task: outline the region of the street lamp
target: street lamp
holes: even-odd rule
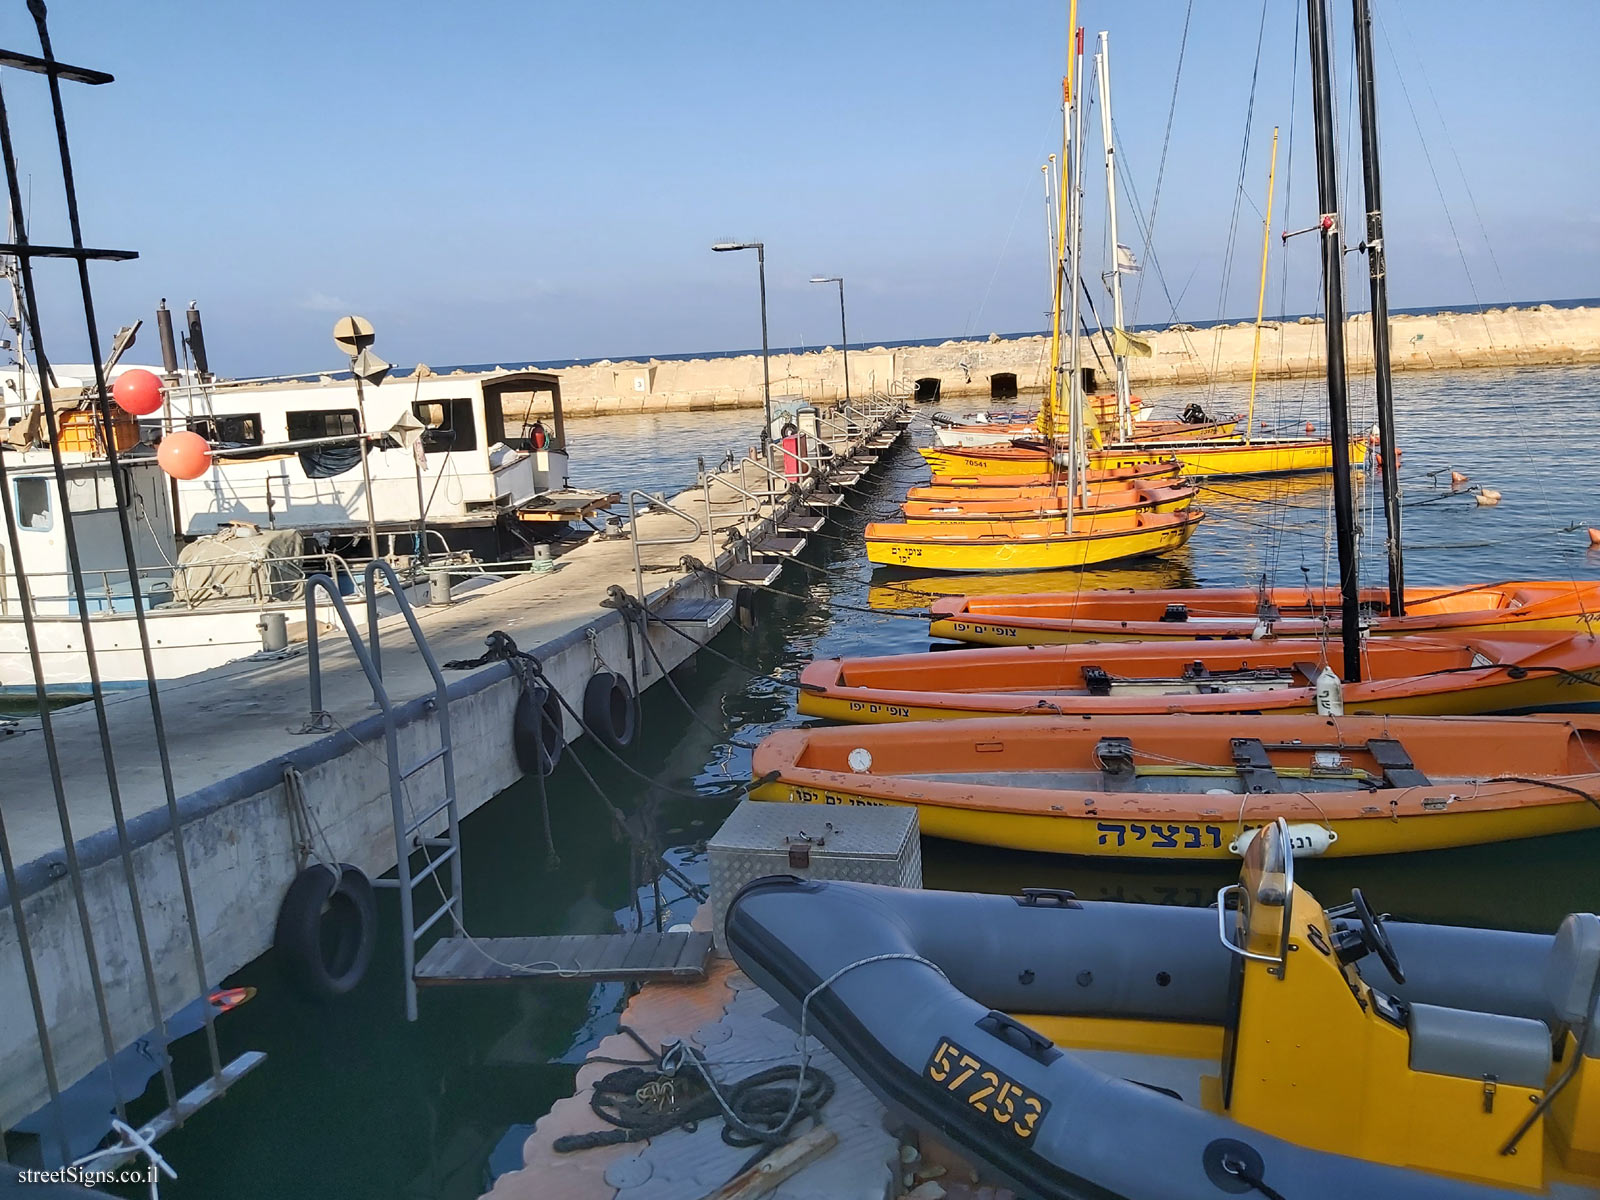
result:
[[[843,359],[845,406],[847,411],[850,407],[850,392],[848,372],[848,338],[846,330],[843,277],[814,277],[809,281],[813,284],[824,284],[833,283],[838,285],[841,317],[841,344]]]
[[[714,252],[728,252],[752,249],[757,251],[761,314],[762,336],[764,413],[765,418],[760,441],[764,462],[767,457],[771,434],[772,420],[767,316],[765,297],[764,256],[764,244],[760,242],[721,242],[712,246]]]

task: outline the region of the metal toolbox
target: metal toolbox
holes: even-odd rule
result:
[[[907,806],[824,806],[748,800],[742,801],[707,844],[714,939],[718,951],[727,953],[723,922],[731,900],[747,882],[766,875],[787,874],[808,878],[844,880],[913,888],[922,886],[922,866],[917,809]]]

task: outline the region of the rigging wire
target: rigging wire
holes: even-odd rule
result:
[[[1159,162],[1148,221],[1139,223],[1143,226],[1143,244],[1146,261],[1152,260],[1155,252],[1153,242],[1176,109],[1194,0],[1189,0],[1186,9]],[[1142,271],[1135,292],[1129,323],[1129,328],[1136,327],[1144,282]]]

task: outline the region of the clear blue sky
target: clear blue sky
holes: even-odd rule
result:
[[[481,0],[471,3],[57,0],[53,28],[58,55],[117,75],[108,88],[69,87],[68,107],[88,241],[140,251],[138,263],[95,268],[102,326],[147,319],[136,359],[155,358],[154,303],[202,302],[214,368],[231,375],[333,364],[328,327],[347,308],[371,317],[390,361],[448,363],[733,349],[759,344],[753,255],[711,255],[719,238],[765,239],[773,344],[837,342],[835,294],[805,282],[814,273],[846,275],[852,342],[1038,328],[1047,278],[1039,166],[1056,141],[1067,6],[1055,0],[856,0],[557,3]],[[1482,301],[1600,294],[1600,219],[1596,213],[1600,5],[1590,0],[1376,0],[1393,305],[1457,304]],[[1195,0],[1153,248],[1182,318],[1199,321],[1253,310],[1270,128],[1285,126],[1280,169],[1287,167],[1292,68],[1299,59],[1292,182],[1281,177],[1275,231],[1316,218],[1301,2],[1269,0],[1230,288],[1222,286],[1261,6],[1254,0]],[[1184,0],[1083,0],[1079,23],[1110,30],[1120,151],[1148,216],[1183,25]],[[42,80],[8,71],[0,78],[31,184],[34,240],[64,237]],[[1312,307],[1315,247],[1292,242],[1284,297],[1275,243],[1269,309]],[[54,267],[45,304],[59,361],[78,355],[70,274]],[[1097,111],[1089,112],[1087,247],[1104,253]],[[1343,108],[1349,99],[1349,4],[1331,0]],[[7,47],[36,50],[31,22],[18,1],[0,19]],[[1138,320],[1167,321],[1173,307],[1147,272]],[[1123,239],[1145,255],[1124,196]]]

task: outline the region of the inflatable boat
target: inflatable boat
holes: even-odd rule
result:
[[[1076,900],[1067,891],[1027,890],[1019,897],[915,891],[781,876],[755,880],[734,899],[726,921],[727,940],[740,967],[849,1065],[898,1117],[955,1146],[991,1181],[1050,1200],[1218,1200],[1232,1195],[1283,1200],[1468,1200],[1600,1196],[1600,917],[1569,915],[1553,936],[1384,922],[1356,889],[1347,904],[1327,911],[1295,881],[1286,828],[1270,825],[1250,845],[1239,877],[1208,910]]]
[[[1562,718],[1257,716],[1243,729],[1237,716],[1147,716],[1075,718],[1038,717],[777,730],[753,753],[754,799],[829,805],[914,805],[925,835],[1004,848],[1108,858],[1198,862],[1235,859],[1256,829],[1280,817],[1289,821],[1294,854],[1339,857],[1433,850],[1563,833],[1600,826],[1600,715]]]

